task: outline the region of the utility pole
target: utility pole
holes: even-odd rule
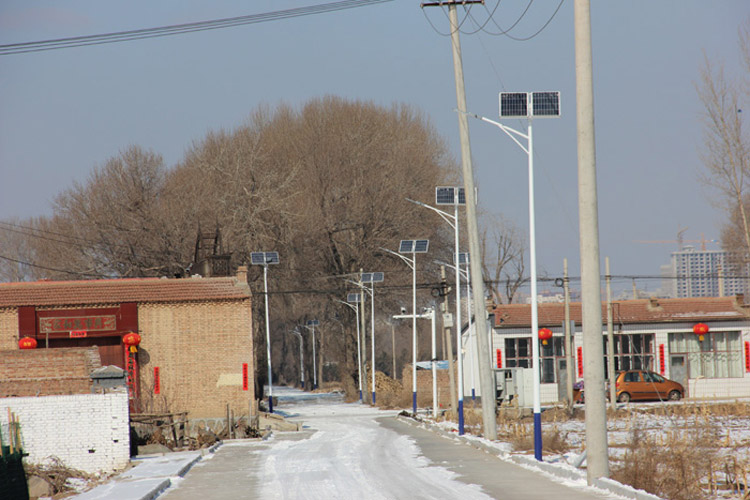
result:
[[[463,180],[466,199],[467,232],[469,240],[470,269],[472,288],[475,299],[474,304],[474,314],[476,321],[479,359],[489,360],[489,349],[488,345],[484,285],[481,266],[482,260],[476,210],[476,200],[466,106],[466,101],[459,32],[459,26],[456,5],[480,4],[483,0],[466,0],[423,3],[422,7],[448,5],[455,81],[461,150]],[[491,440],[497,439],[496,407],[494,379],[490,363],[479,363],[484,437]],[[459,407],[459,420],[462,420],[463,409]]]
[[[604,379],[601,302],[599,250],[598,209],[596,174],[593,81],[591,34],[590,0],[574,0],[577,133],[578,153],[579,229],[581,273],[584,373],[586,388],[586,409],[585,416],[588,484],[592,485],[595,479],[609,476]]]
[[[573,347],[570,316],[570,292],[569,287],[568,264],[567,258],[564,258],[563,267],[564,275],[563,279],[564,295],[564,346],[567,372],[566,389],[567,399],[571,413],[574,403],[573,399],[574,373],[573,358],[572,353]]]
[[[447,346],[447,355],[449,362],[449,378],[451,405],[451,413],[455,414],[457,407],[457,396],[454,369],[452,346],[450,331],[450,326],[444,326],[444,346]],[[443,310],[445,314],[449,314],[448,303],[448,289],[445,266],[441,264],[441,289],[444,301]]]
[[[366,316],[365,311],[367,295],[364,292],[361,285],[359,291],[361,299],[358,305],[361,305],[362,309],[360,316],[361,328],[362,335],[361,350],[360,356],[363,361],[363,373],[365,392],[366,392],[368,379],[367,372],[367,351],[366,347],[367,343],[366,328]],[[360,269],[359,275],[361,280],[363,269]]]
[[[391,328],[392,340],[392,366],[393,364],[392,378],[395,380],[399,380],[396,371],[396,363],[395,340],[395,326],[392,319],[389,322]]]
[[[617,408],[615,379],[615,351],[613,327],[611,288],[611,278],[609,257],[605,257],[606,286],[607,306],[606,304],[607,322],[608,350],[607,362],[608,370],[609,388],[610,406],[613,410]]]

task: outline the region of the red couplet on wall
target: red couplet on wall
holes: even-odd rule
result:
[[[154,394],[160,394],[160,371],[159,367],[154,367]]]
[[[661,375],[665,375],[665,353],[664,344],[659,344],[659,355],[660,369],[660,373]]]
[[[496,349],[496,360],[497,368],[500,369],[502,368],[502,356],[501,349]]]
[[[578,347],[577,350],[577,357],[578,373],[578,377],[583,377],[583,352],[582,347]]]
[[[242,377],[243,391],[247,391],[248,389],[248,365],[247,363],[243,363],[242,370]]]
[[[745,360],[746,372],[750,374],[750,342],[746,341],[744,342],[745,354]]]

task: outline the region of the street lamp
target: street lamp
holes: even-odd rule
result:
[[[417,347],[416,310],[416,253],[427,253],[429,246],[429,240],[425,239],[420,240],[401,240],[398,253],[392,251],[381,247],[381,250],[396,256],[403,260],[412,270],[413,277],[412,281],[413,289],[412,312],[413,328],[413,359],[412,370],[413,392],[413,414],[416,415],[417,409],[416,360]],[[412,258],[404,257],[403,253],[412,254]]]
[[[436,308],[434,305],[433,307],[425,308],[423,314],[417,315],[407,315],[405,314],[392,316],[393,319],[401,319],[416,318],[431,319],[431,361],[432,377],[433,399],[433,418],[437,418],[437,408],[438,404],[437,397],[437,375],[436,330]],[[416,365],[412,371],[416,374]]]
[[[251,252],[251,265],[262,265],[264,270],[264,286],[265,308],[266,337],[267,347],[268,381],[268,401],[269,413],[273,413],[272,378],[271,358],[269,314],[268,297],[267,270],[269,265],[275,265],[279,264],[279,257],[278,252]]]
[[[304,360],[303,351],[304,353],[303,344],[303,337],[301,333],[295,329],[287,332],[295,335],[299,338],[300,344],[299,351],[300,349],[300,372],[301,384],[303,391],[305,386],[304,371]]]
[[[370,272],[366,273],[361,273],[359,281],[346,280],[356,285],[369,294],[371,298],[371,339],[372,357],[371,361],[372,383],[372,404],[375,405],[376,401],[375,374],[375,328],[374,305],[374,283],[384,281],[384,274],[381,272]],[[363,283],[371,283],[371,287],[369,290]]]
[[[499,96],[500,108],[499,112],[500,118],[527,118],[527,135],[494,121],[477,115],[472,115],[476,118],[496,126],[512,139],[528,155],[529,197],[529,231],[530,251],[532,339],[533,386],[534,437],[535,451],[535,459],[542,461],[542,442],[540,392],[540,373],[538,327],[537,281],[535,242],[534,185],[533,166],[533,145],[532,124],[533,118],[555,118],[560,116],[560,94],[556,92],[501,92]],[[527,140],[526,147],[521,143],[517,137]]]
[[[355,311],[357,330],[357,343],[358,365],[359,400],[361,404],[363,399],[362,388],[362,365],[360,341],[359,312],[359,304],[361,301],[361,293],[349,293],[347,296],[347,302],[336,299],[339,303],[346,305]],[[355,303],[358,305],[353,305],[350,303]]]
[[[319,320],[314,319],[312,320],[308,320],[305,327],[306,328],[312,331],[312,344],[313,366],[313,376],[314,376],[312,389],[314,390],[318,388],[317,379],[316,352],[315,327],[319,325]]]
[[[458,207],[466,204],[465,191],[463,187],[436,187],[435,205],[451,205],[455,208],[453,215],[418,201],[407,200],[434,211],[440,215],[454,230],[454,261],[458,261],[459,255],[459,226]],[[463,409],[464,403],[464,379],[461,334],[462,326],[460,280],[460,274],[457,266],[455,269],[457,297],[456,298],[456,324],[457,350],[456,354],[458,365],[457,369],[458,375],[458,435],[464,435],[464,413]]]

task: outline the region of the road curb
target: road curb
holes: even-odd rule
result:
[[[410,425],[423,428],[441,436],[453,439],[496,456],[499,460],[506,460],[527,468],[535,468],[544,473],[561,479],[577,481],[587,481],[586,474],[582,471],[557,464],[540,461],[528,456],[506,454],[501,450],[477,439],[471,439],[446,430],[423,420],[417,420],[409,416],[400,414],[395,417],[401,421]],[[631,500],[664,500],[643,490],[642,491],[608,478],[594,479],[593,487]]]

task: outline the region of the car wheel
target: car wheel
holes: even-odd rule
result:
[[[618,397],[618,402],[624,403],[628,403],[629,402],[631,398],[629,393],[625,392],[622,392]]]
[[[682,397],[681,393],[679,391],[675,390],[674,390],[669,393],[669,400],[673,401],[677,401],[681,399]]]

